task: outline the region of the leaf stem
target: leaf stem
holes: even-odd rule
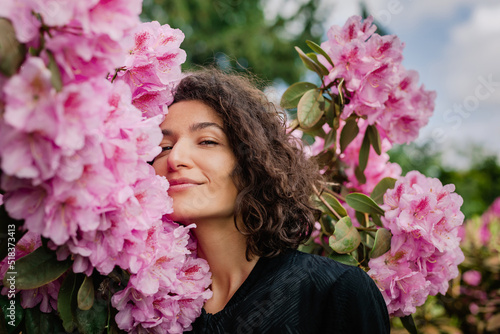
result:
[[[327,188],[322,188],[322,192],[324,191],[330,194],[335,197],[335,198],[344,202],[346,202],[345,198],[337,193]],[[335,183],[325,182],[325,184],[330,185],[334,185],[336,186],[341,184]]]
[[[315,193],[323,204],[336,216],[339,221],[342,218],[330,205],[321,195],[315,186],[313,186],[313,189]]]
[[[359,231],[377,232],[375,231],[379,230],[377,228],[369,227],[357,227],[355,228]]]

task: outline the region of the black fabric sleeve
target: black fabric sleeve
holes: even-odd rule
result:
[[[384,300],[378,288],[373,280],[362,270],[356,267],[352,267],[345,271],[334,283],[330,291],[329,296],[330,301],[327,308],[329,316],[325,315],[323,319],[325,319],[324,327],[325,333],[390,334],[390,325],[388,313]]]

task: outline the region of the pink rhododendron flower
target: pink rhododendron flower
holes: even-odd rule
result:
[[[61,72],[63,83],[76,82],[80,82],[90,78],[99,76],[114,72],[115,69],[123,64],[124,58],[123,51],[125,47],[122,42],[112,40],[107,34],[95,35],[82,35],[79,28],[76,33],[70,32],[66,33],[62,32],[56,33],[51,38],[46,41],[47,48],[52,52]]]
[[[132,29],[140,24],[139,15],[142,10],[142,0],[102,0],[90,2],[91,5],[79,6],[84,8],[75,17],[80,23],[85,33],[89,32],[97,35],[102,34],[108,35],[112,40],[117,41],[121,40]]]
[[[459,209],[463,202],[462,198],[454,192],[454,184],[443,186],[439,180],[434,178],[428,178],[416,171],[411,171],[403,178],[399,179],[394,189],[388,190],[384,197],[385,225],[391,228],[394,235],[409,233],[433,245],[440,251],[458,247],[460,239],[458,237],[458,227],[463,223],[464,215]]]
[[[472,286],[477,286],[481,283],[482,277],[481,273],[475,270],[469,270],[464,273],[463,272],[462,278],[466,283]]]
[[[51,282],[38,288],[29,290],[20,290],[21,300],[21,306],[26,309],[27,308],[33,308],[39,304],[40,304],[40,310],[45,313],[49,313],[57,309],[57,300],[60,288],[62,282],[61,278]]]
[[[435,93],[425,90],[423,86],[417,87],[418,75],[413,71],[407,71],[401,64],[404,45],[395,35],[381,36],[375,33],[376,28],[372,23],[374,18],[370,17],[363,21],[359,15],[349,18],[344,27],[332,26],[327,33],[328,39],[320,45],[330,57],[335,66],[331,64],[321,55],[317,57],[330,72],[326,78],[325,85],[343,78],[345,82],[346,94],[349,100],[343,111],[342,118],[346,120],[353,112],[360,116],[365,116],[369,124],[376,124],[391,143],[408,143],[416,138],[420,128],[427,124],[429,118],[432,114],[434,107]]]
[[[390,315],[399,317],[411,314],[416,312],[416,306],[422,305],[428,297],[430,290],[431,282],[427,281],[424,274],[418,268],[414,268],[414,264],[401,254],[393,256],[388,252],[381,256],[370,260],[369,264],[370,268],[368,274],[372,277],[379,287],[386,303]]]
[[[26,290],[16,290],[16,293],[20,291],[21,297],[21,306],[24,308],[33,308],[40,304],[40,310],[45,313],[49,313],[57,309],[57,299],[61,283],[61,279],[57,279],[49,283],[38,288]],[[31,253],[42,245],[40,235],[32,232],[28,231],[16,244],[14,257],[16,261],[21,258]],[[0,277],[4,277],[10,271],[16,271],[9,268],[8,258],[5,258],[0,264]],[[3,286],[0,294],[7,295],[9,291],[9,287]]]
[[[45,214],[44,210],[44,206],[46,202],[47,194],[47,190],[43,184],[39,186],[33,186],[29,180],[12,177],[2,173],[1,184],[1,188],[6,192],[3,197],[5,208],[9,215],[11,217],[18,220],[25,219],[25,227],[29,230],[39,234],[42,229]]]
[[[389,112],[383,112],[377,119],[378,123],[392,142],[401,143],[408,143],[417,138],[419,129],[426,125],[434,110],[434,101],[437,94],[433,91],[426,91],[423,85],[418,87],[418,73],[415,71],[407,71],[400,65],[397,86],[391,91],[385,104],[384,110]]]
[[[31,42],[38,36],[41,23],[32,13],[32,1],[4,0],[0,8],[0,17],[9,19],[14,27],[17,40],[22,43],[26,43]]]
[[[51,135],[50,131],[54,128],[53,124],[42,122],[47,118],[55,118],[54,111],[50,106],[51,102],[55,97],[55,90],[52,86],[51,81],[51,74],[42,59],[37,57],[29,57],[23,64],[20,69],[19,73],[15,75],[6,82],[4,87],[5,99],[5,112],[3,116],[6,123],[17,129],[24,129],[29,132],[34,131],[49,132],[48,135]],[[41,116],[37,114],[46,112],[49,114]]]
[[[415,312],[415,307],[423,304],[428,295],[445,294],[448,288],[448,281],[458,276],[458,265],[465,259],[459,245],[458,229],[463,222],[464,216],[460,211],[460,207],[463,201],[461,197],[455,193],[453,185],[442,185],[438,179],[428,178],[416,171],[411,171],[404,177],[399,178],[394,188],[387,191],[384,196],[384,204],[385,216],[381,218],[385,228],[392,233],[391,246],[390,251],[377,258],[371,259],[369,263],[370,269],[368,273],[376,282],[384,295],[390,314],[396,316],[404,316]],[[411,278],[415,281],[411,284],[406,284],[399,282]]]
[[[141,24],[134,32],[134,46],[130,51],[125,63],[124,71],[118,72],[118,79],[123,80],[129,85],[133,93],[133,104],[141,110],[145,116],[149,117],[165,113],[166,106],[172,102],[173,98],[172,90],[177,81],[181,79],[181,64],[186,60],[186,54],[184,50],[180,49],[180,45],[184,38],[184,34],[178,29],[173,29],[168,25],[161,25],[156,21]]]
[[[112,298],[112,304],[119,311],[115,318],[119,327],[127,332],[138,333],[144,330],[155,332],[182,333],[183,331],[191,329],[191,323],[201,312],[201,308],[206,300],[211,297],[211,291],[207,289],[211,282],[208,272],[208,264],[204,260],[194,257],[188,249],[189,237],[188,231],[195,225],[184,227],[167,220],[156,224],[149,230],[147,242],[148,247],[143,256],[151,261],[144,266],[136,273],[131,275],[128,285],[125,289],[115,294]]]

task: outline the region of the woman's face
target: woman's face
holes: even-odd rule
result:
[[[173,199],[174,212],[170,215],[171,219],[180,222],[196,222],[209,219],[224,219],[233,218],[235,201],[238,191],[231,177],[236,164],[236,160],[224,131],[222,120],[212,108],[199,101],[181,101],[170,106],[168,113],[161,126],[164,136],[161,144],[163,151],[155,158],[153,166],[157,174],[166,177],[170,183],[169,194]]]

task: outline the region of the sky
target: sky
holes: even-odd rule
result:
[[[478,145],[489,154],[493,154],[500,158],[500,1],[496,0],[365,0],[368,11],[388,33],[397,35],[405,44],[403,65],[408,69],[416,70],[420,76],[420,82],[426,89],[437,91],[436,108],[427,126],[421,129],[417,143],[430,142],[433,149],[444,152],[444,164],[459,169],[468,167],[471,160],[470,144]],[[319,11],[326,16],[325,30],[334,24],[343,25],[348,17],[360,14],[359,2],[351,0],[322,0],[323,10]],[[276,15],[277,10],[282,13],[293,12],[293,8],[303,0],[274,0],[268,3],[268,15]]]

